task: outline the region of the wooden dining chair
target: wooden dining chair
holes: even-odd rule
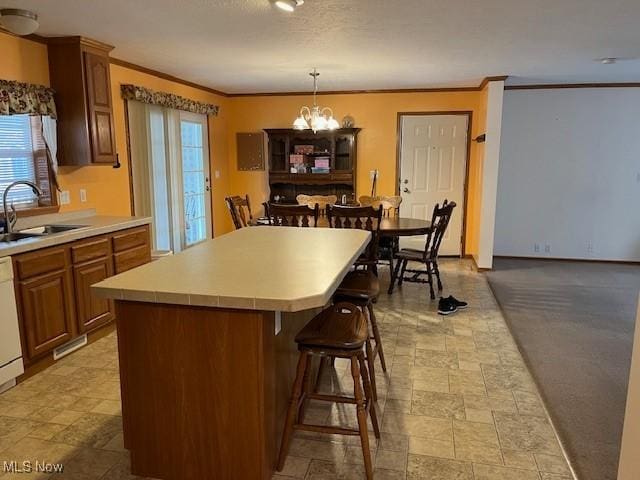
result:
[[[269,220],[269,225],[280,226],[303,227],[307,227],[311,226],[311,220],[313,223],[313,228],[317,226],[320,205],[316,204],[313,210],[306,205],[285,205],[270,203],[272,204],[265,204],[265,212]]]
[[[360,207],[340,206],[335,205],[328,208],[328,216],[330,228],[347,228],[368,230],[372,232],[372,237],[364,253],[356,262],[356,270],[349,272],[338,287],[334,295],[334,302],[350,302],[361,308],[368,315],[370,340],[375,340],[374,348],[368,341],[365,346],[374,399],[377,399],[377,393],[374,364],[375,358],[379,356],[383,371],[386,372],[386,365],[381,338],[373,306],[379,295],[380,287],[377,275],[378,243],[382,213],[382,207],[376,209],[371,206]],[[364,269],[357,269],[357,267],[364,267]]]
[[[301,194],[296,197],[296,201],[301,205],[306,205],[313,210],[317,204],[319,208],[319,212],[321,216],[326,216],[327,206],[336,204],[338,199],[336,195],[309,195]]]
[[[361,205],[370,205],[376,208],[382,206],[384,218],[399,217],[399,211],[402,200],[401,196],[362,196],[358,199]],[[379,261],[387,261],[389,265],[390,276],[394,269],[394,257],[399,251],[399,236],[386,236],[380,238],[378,247]]]
[[[231,196],[225,197],[225,202],[232,218],[235,228],[238,229],[246,227],[250,225],[250,222],[253,218],[250,205],[249,196],[245,194],[245,197],[235,196]]]
[[[396,281],[400,287],[404,281],[420,283],[428,283],[430,288],[430,296],[432,300],[436,298],[433,283],[433,277],[436,276],[437,287],[440,292],[443,288],[438,265],[438,256],[439,250],[454,209],[457,203],[445,200],[441,208],[438,203],[434,208],[431,223],[431,229],[427,236],[424,250],[410,249],[402,249],[395,255],[396,261],[396,265],[392,274],[391,284],[388,292],[392,294]],[[425,269],[411,269],[407,268],[409,261],[414,262],[418,262],[424,265]],[[427,280],[419,277],[426,274]],[[406,273],[411,273],[411,276],[405,276]]]

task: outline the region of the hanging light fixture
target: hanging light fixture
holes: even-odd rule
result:
[[[328,107],[321,108],[317,103],[317,83],[319,74],[315,68],[309,75],[313,77],[314,86],[313,99],[313,107],[304,106],[300,109],[300,113],[293,124],[293,129],[300,130],[311,129],[314,133],[318,131],[327,130],[334,130],[339,128],[339,123],[334,119],[332,109]]]

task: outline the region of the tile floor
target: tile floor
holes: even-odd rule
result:
[[[371,433],[376,480],[569,480],[573,479],[534,385],[483,276],[473,271],[468,261],[447,261],[441,264],[446,291],[470,302],[470,308],[450,317],[438,316],[422,285],[406,284],[392,296],[382,294],[376,306],[389,370],[385,376],[377,365],[378,407],[382,436],[376,443]],[[64,474],[15,474],[0,471],[0,478],[40,479],[111,480],[140,478],[129,474],[128,455],[122,446],[116,340],[113,334],[61,360],[55,365],[0,396],[0,462],[30,460],[64,464]],[[295,434],[286,466],[274,479],[354,479],[365,478],[359,438],[302,433]],[[353,406],[313,403],[309,407],[306,421],[355,425]],[[323,387],[347,393],[352,388],[351,377],[344,364],[337,362],[334,370],[324,370]]]

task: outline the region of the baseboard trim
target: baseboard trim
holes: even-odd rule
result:
[[[510,259],[529,260],[552,261],[560,261],[581,263],[582,262],[612,264],[635,265],[640,265],[640,261],[622,260],[593,259],[570,258],[556,257],[545,257],[521,256],[495,255],[494,258],[497,259]]]

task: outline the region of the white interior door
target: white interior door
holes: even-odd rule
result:
[[[440,255],[461,255],[462,232],[464,204],[464,188],[466,171],[468,115],[403,115],[401,121],[401,150],[399,178],[400,182],[400,194],[403,199],[400,208],[400,216],[430,220],[435,203],[442,204],[445,198],[457,204],[440,248]],[[423,236],[401,238],[401,248],[423,249],[425,240]]]

